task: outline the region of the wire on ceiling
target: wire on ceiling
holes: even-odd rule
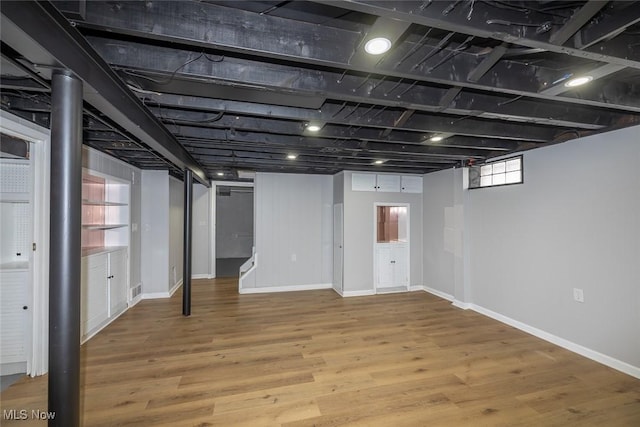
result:
[[[212,62],[222,62],[225,58],[223,55],[218,58],[212,59],[206,53],[202,52],[198,56],[187,61],[175,69],[167,79],[160,80],[135,71],[123,68],[120,68],[122,71],[129,75],[142,78],[150,81],[155,83],[159,85],[166,85],[171,83],[174,79],[177,73],[182,69],[188,65],[204,57],[206,59]]]
[[[398,61],[395,64],[393,68],[395,69],[396,68],[400,65],[409,57],[422,47],[424,42],[433,29],[429,28],[419,41]]]

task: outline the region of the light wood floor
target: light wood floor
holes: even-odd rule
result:
[[[182,318],[179,291],[171,300],[142,301],[82,347],[83,414],[84,426],[393,426],[624,426],[640,426],[640,381],[478,314],[453,308],[448,302],[422,292],[343,299],[330,290],[260,295],[238,295],[235,279],[194,280],[192,317]],[[23,379],[0,395],[2,409],[46,409],[46,378]],[[44,421],[2,421],[2,426],[46,425]]]

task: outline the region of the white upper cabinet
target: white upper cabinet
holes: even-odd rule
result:
[[[364,173],[352,173],[352,191],[376,191],[377,184],[376,183],[376,174]]]
[[[401,192],[408,193],[422,193],[423,181],[422,176],[411,176],[403,175],[401,178]]]
[[[381,192],[400,192],[400,176],[396,175],[377,175],[377,182],[376,191]]]
[[[404,176],[385,174],[361,173],[352,173],[352,191],[366,191],[389,192],[422,193],[422,176]]]

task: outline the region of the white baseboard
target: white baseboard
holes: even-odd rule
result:
[[[161,292],[145,293],[141,294],[141,299],[147,300],[148,299],[155,299],[170,298],[177,290],[182,284],[184,282],[181,280],[174,285],[170,291],[166,292]]]
[[[452,303],[453,306],[464,310],[473,309],[473,304],[469,303],[468,303],[454,299],[453,298]]]
[[[421,285],[410,285],[409,291],[411,292],[418,291],[424,291],[425,289],[425,287]]]
[[[429,293],[449,301],[454,302],[455,299],[453,295],[444,292],[427,286],[424,286],[424,288],[425,292]]]
[[[151,293],[145,293],[141,294],[141,299],[145,300],[149,299],[153,299],[170,298],[171,295],[167,292],[155,292]]]
[[[333,285],[330,283],[323,284],[294,285],[290,286],[264,286],[253,288],[249,288],[239,289],[239,294],[269,293],[280,292],[305,291],[310,290],[328,289],[332,289]]]
[[[169,292],[169,297],[173,296],[173,295],[177,290],[183,284],[183,280],[182,279],[178,281]]]
[[[208,274],[195,274],[190,277],[193,279],[211,279],[216,278],[212,275]]]
[[[539,329],[474,304],[467,304],[472,310],[528,333],[590,359],[617,370],[640,379],[640,368],[601,353]]]
[[[129,302],[129,308],[130,308],[138,304],[143,298],[143,294],[140,294],[135,297]]]
[[[368,296],[375,295],[376,293],[374,289],[370,289],[366,290],[348,291],[343,291],[342,296],[345,297],[349,297]]]

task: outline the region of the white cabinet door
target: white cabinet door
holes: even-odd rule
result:
[[[401,192],[408,193],[422,193],[423,180],[421,176],[401,176]]]
[[[109,317],[119,314],[127,308],[127,253],[126,249],[109,252]]]
[[[83,336],[91,332],[102,325],[109,318],[108,271],[108,253],[101,253],[82,258],[82,286],[81,323],[81,333]]]
[[[28,271],[2,271],[0,275],[0,369],[0,374],[7,375],[25,371],[27,358],[26,351],[26,328],[28,317],[27,295],[28,279]],[[24,367],[16,365],[24,363]]]
[[[376,270],[375,275],[376,289],[407,287],[409,282],[408,263],[408,248],[407,244],[399,243],[388,243],[384,244],[378,244],[376,248]]]
[[[376,191],[376,175],[368,173],[352,173],[352,191]]]
[[[392,247],[393,282],[395,284],[392,286],[408,286],[409,282],[408,261],[408,253],[406,244],[394,244]]]
[[[400,175],[377,175],[377,183],[376,187],[378,192],[400,192]]]
[[[352,173],[352,191],[366,191],[389,192],[401,192],[401,177],[398,175],[392,175],[364,173]]]
[[[394,282],[394,275],[392,259],[392,250],[389,244],[382,245],[378,245],[376,249],[376,288],[394,287],[393,280]]]

